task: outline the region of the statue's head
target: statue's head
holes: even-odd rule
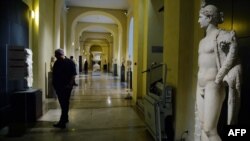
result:
[[[205,6],[201,8],[200,13],[200,14],[205,16],[209,18],[211,18],[210,24],[211,23],[217,25],[223,22],[223,13],[219,11],[219,10],[216,6],[212,5],[205,5]]]

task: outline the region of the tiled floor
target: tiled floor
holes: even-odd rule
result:
[[[8,128],[3,129],[0,133],[0,141],[154,141],[146,129],[144,121],[138,114],[131,105],[131,101],[124,99],[127,95],[126,83],[121,83],[119,80],[108,74],[101,74],[101,76],[94,76],[90,75],[79,75],[76,80],[79,86],[74,88],[71,99],[70,111],[69,115],[70,117],[70,121],[66,129],[56,129],[51,126],[60,118],[60,110],[59,105],[56,99],[51,99],[47,100],[48,110],[39,120],[33,128],[29,128],[24,135],[17,137],[10,137],[6,136]]]

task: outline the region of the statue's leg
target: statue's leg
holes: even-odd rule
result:
[[[205,118],[203,117],[204,109],[204,95],[205,89],[198,86],[197,89],[196,99],[196,103],[198,114],[198,118],[199,116],[200,121],[203,121],[201,120]]]
[[[227,124],[230,125],[235,125],[237,122],[237,117],[238,113],[235,112],[237,112],[237,108],[236,97],[237,97],[235,92],[237,91],[231,87],[229,87],[228,96],[228,111]]]
[[[223,89],[222,85],[219,85],[213,82],[209,82],[206,87],[205,90],[204,112],[204,119],[203,132],[202,141],[221,141],[221,139],[218,134],[217,131],[217,126],[221,110],[223,102],[225,98],[225,93]]]
[[[194,137],[194,141],[201,141],[201,122],[199,116],[199,114],[197,108],[197,104],[195,104],[195,126]]]
[[[201,87],[197,86],[196,97],[195,113],[195,131],[194,135],[195,141],[201,141],[201,133],[203,121],[203,115],[204,107],[203,109],[204,101],[204,93],[205,89]]]

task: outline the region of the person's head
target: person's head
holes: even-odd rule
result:
[[[70,59],[73,60],[73,56],[70,56]]]
[[[55,57],[58,59],[63,59],[64,57],[64,50],[62,49],[56,49],[55,52]]]
[[[207,27],[209,24],[213,24],[217,26],[219,24],[223,22],[223,13],[219,11],[217,7],[213,5],[207,5],[203,7],[202,7],[199,14],[199,18],[198,22],[200,23],[201,28]]]

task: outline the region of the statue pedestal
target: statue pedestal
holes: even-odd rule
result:
[[[104,72],[108,72],[108,65],[106,64],[103,65],[103,70]]]
[[[113,68],[114,70],[113,74],[114,76],[118,76],[117,71],[117,64],[113,64]]]
[[[130,70],[128,71],[127,72],[127,87],[128,89],[132,89],[132,71]]]
[[[96,62],[95,63],[93,66],[92,76],[93,75],[101,75],[101,69],[100,65]]]
[[[23,134],[24,133],[25,133],[26,128],[31,127],[35,124],[36,120],[41,116],[42,116],[42,91],[39,89],[27,89],[29,90],[21,91],[17,91],[11,94],[10,100],[11,102],[11,111],[10,113],[11,117],[10,121],[9,132],[8,134],[11,136],[18,136]]]
[[[55,90],[54,90],[52,82],[52,72],[48,72],[48,94],[45,96],[48,98],[55,98],[56,96]]]

